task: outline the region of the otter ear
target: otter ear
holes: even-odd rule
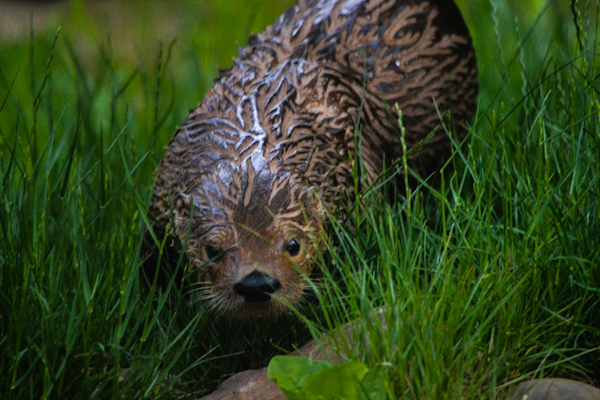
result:
[[[326,216],[325,208],[321,199],[321,195],[319,187],[310,187],[305,193],[301,200],[301,204],[306,217],[312,222],[316,222],[317,226],[313,227],[320,229],[321,225],[324,223]]]
[[[185,240],[187,236],[189,229],[190,217],[193,212],[192,207],[193,196],[188,195],[184,193],[179,193],[176,198],[174,204],[173,210],[174,230],[176,234],[181,240]]]
[[[207,215],[206,211],[202,212],[203,208],[205,209],[200,198],[180,192],[175,200],[175,205],[173,209],[174,229],[178,237],[181,239],[182,243],[190,240],[198,235],[198,230],[202,221],[206,220]]]

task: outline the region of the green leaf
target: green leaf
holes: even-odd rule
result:
[[[386,400],[385,375],[383,367],[376,367],[371,372],[365,364],[355,361],[350,361],[338,366],[333,366],[327,362],[311,360],[303,357],[283,356],[273,357],[269,365],[268,377],[278,385],[289,400]]]
[[[321,370],[309,378],[306,384],[306,399],[310,399],[335,400],[339,399],[348,400],[358,400],[361,383],[367,374],[369,370],[365,364],[355,361],[349,361],[349,362],[333,367]]]
[[[361,384],[358,399],[361,400],[386,400],[387,398],[385,385],[386,377],[384,367],[380,366],[376,366],[370,370]]]
[[[277,384],[289,400],[310,400],[314,397],[307,397],[304,388],[310,378],[321,370],[331,368],[331,364],[327,362],[312,360],[304,357],[288,356],[276,356],[270,362],[268,368],[268,377]]]

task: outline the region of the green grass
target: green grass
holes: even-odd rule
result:
[[[227,67],[238,43],[274,20],[286,7],[275,2],[196,2],[179,0],[168,10],[177,23],[160,29],[158,14],[135,12],[127,31],[116,33],[108,18],[89,13],[83,2],[73,0],[70,13],[39,35],[0,44],[0,393],[2,399],[159,397],[212,390],[229,375],[243,369],[262,367],[273,354],[283,354],[336,325],[366,315],[384,304],[390,321],[383,336],[377,324],[364,323],[368,343],[354,348],[356,359],[386,367],[392,398],[496,398],[515,382],[534,377],[568,377],[600,385],[600,147],[600,119],[598,9],[583,2],[516,5],[506,1],[459,2],[473,36],[479,62],[481,89],[479,109],[468,139],[450,161],[441,187],[424,186],[392,204],[379,192],[364,194],[360,211],[351,215],[347,224],[334,223],[320,263],[323,275],[312,301],[301,310],[304,317],[284,316],[274,321],[242,322],[216,318],[173,288],[169,293],[149,292],[141,283],[139,249],[154,170],[172,133],[207,90],[218,66]],[[131,2],[133,11],[147,6],[147,2]]]

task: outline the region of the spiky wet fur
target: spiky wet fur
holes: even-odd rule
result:
[[[457,8],[451,0],[301,0],[259,35],[251,37],[229,70],[223,71],[215,85],[176,132],[161,163],[149,210],[156,218],[153,230],[159,233],[167,231],[178,238],[184,247],[189,263],[215,306],[223,312],[242,317],[276,315],[285,309],[284,303],[298,304],[306,284],[304,277],[311,275],[315,250],[310,231],[323,232],[327,211],[333,211],[338,201],[349,201],[355,192],[352,160],[357,159],[355,143],[360,143],[361,175],[373,182],[387,165],[402,156],[395,105],[402,110],[407,149],[414,147],[440,124],[440,117],[450,110],[457,129],[453,134],[458,141],[464,137],[464,125],[473,115],[478,90],[475,57],[469,34]],[[250,304],[233,291],[233,285],[246,274],[255,269],[271,274],[282,284],[274,296],[284,300]],[[434,171],[449,157],[452,149],[450,138],[443,130],[439,131],[411,160],[412,164],[427,173]],[[300,257],[286,257],[285,250],[291,238],[300,239],[303,251]],[[217,249],[224,254],[219,260],[208,262],[207,248]]]

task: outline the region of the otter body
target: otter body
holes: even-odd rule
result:
[[[218,311],[241,317],[270,316],[285,311],[287,304],[298,304],[307,283],[305,277],[311,275],[315,253],[314,233],[322,230],[327,210],[333,210],[339,199],[350,199],[354,191],[351,160],[358,142],[366,179],[374,182],[385,166],[402,156],[395,104],[402,110],[407,148],[414,147],[441,123],[440,116],[450,110],[458,131],[453,133],[460,140],[465,134],[464,124],[473,116],[478,90],[476,64],[470,36],[458,9],[451,0],[301,0],[261,33],[251,37],[229,70],[223,71],[211,90],[175,133],[161,163],[150,206],[155,231],[160,239],[166,228],[184,247],[190,268],[204,287],[203,294]],[[434,171],[451,155],[451,142],[442,128],[410,161],[427,173]]]

